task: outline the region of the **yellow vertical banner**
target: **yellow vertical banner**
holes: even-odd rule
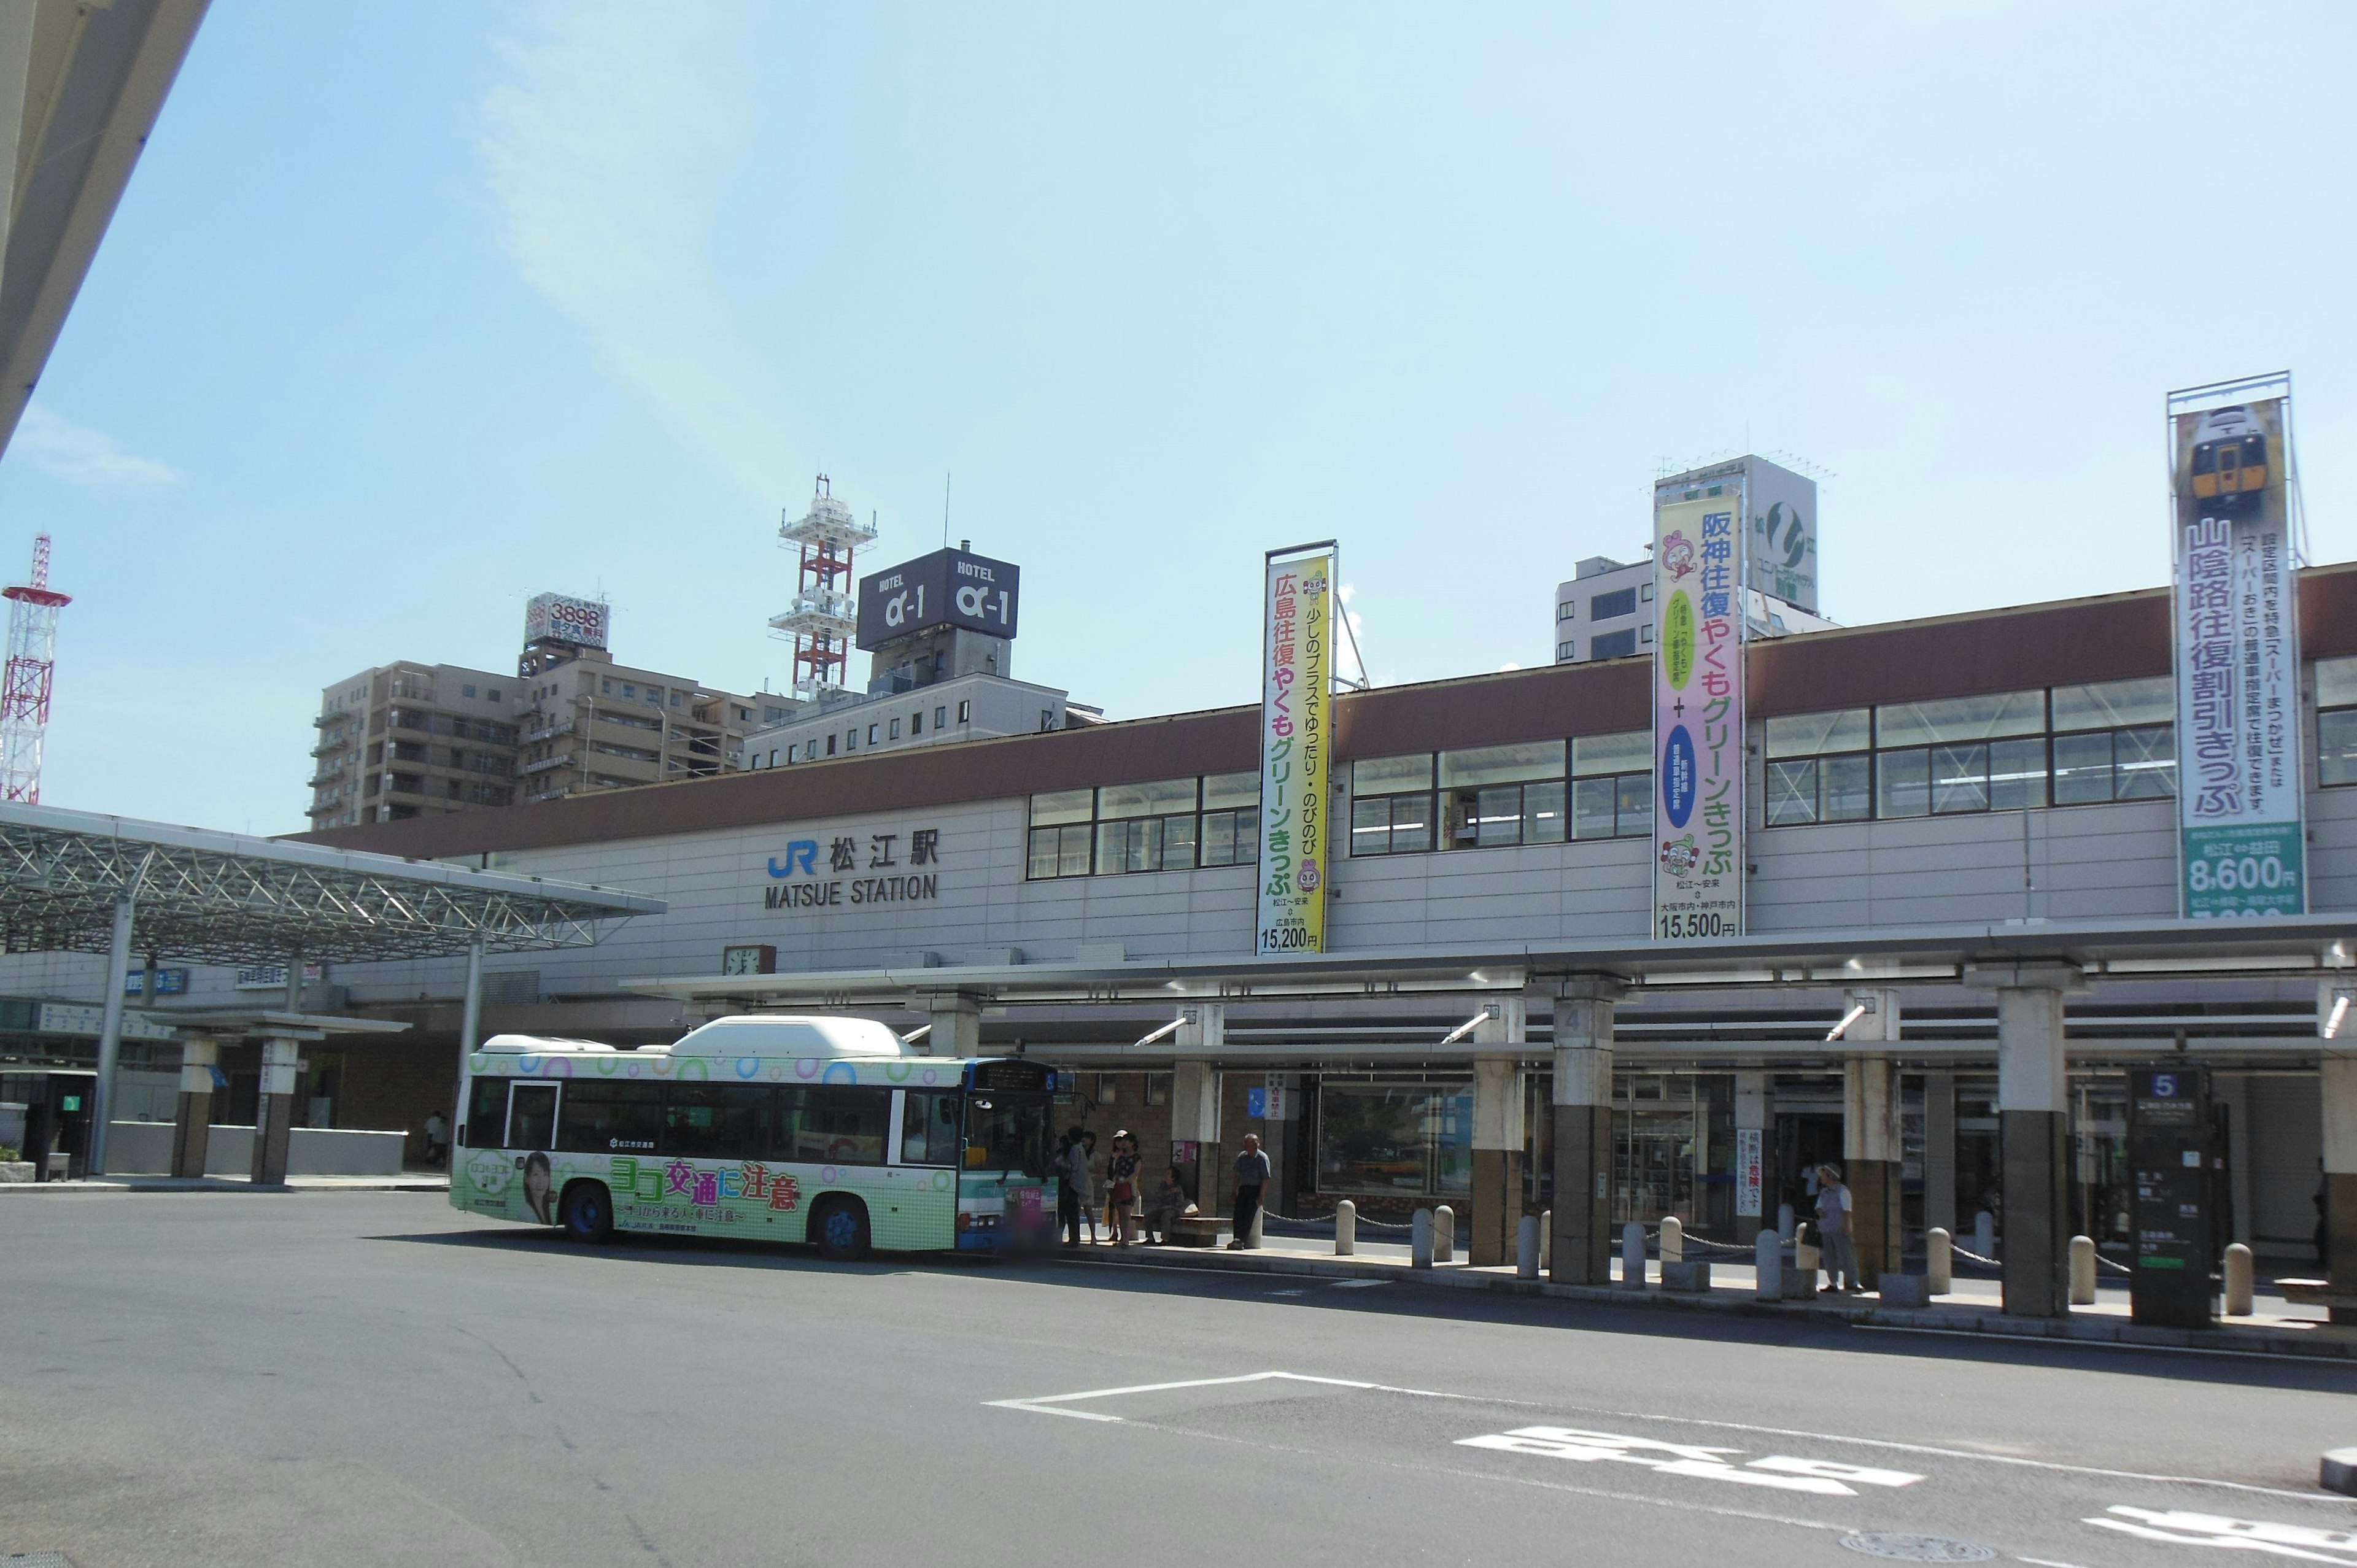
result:
[[[1262,955],[1324,951],[1332,657],[1334,550],[1313,546],[1305,551],[1274,553],[1266,559],[1256,951]]]

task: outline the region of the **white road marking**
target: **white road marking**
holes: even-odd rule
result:
[[[985,1407],[1013,1409],[1106,1423],[1123,1423],[1123,1417],[1060,1408],[1072,1403],[1126,1395],[1279,1380],[1447,1400],[1468,1400],[1473,1397],[1367,1382],[1271,1370],[1248,1374],[1078,1391],[1071,1393],[985,1402]]]
[[[1304,1296],[1308,1293],[1303,1289],[1281,1289],[1266,1293],[1272,1296],[1278,1297],[1299,1297]]]
[[[1500,1397],[1391,1387],[1376,1383],[1275,1371],[1222,1378],[1190,1380],[1134,1388],[1088,1391],[1074,1393],[988,1402],[986,1405],[1101,1421],[1118,1421],[1122,1418],[1055,1408],[1063,1404],[1129,1393],[1280,1380],[1485,1404],[1495,1407],[1555,1411],[1634,1421],[1665,1423],[1761,1435],[1835,1443],[1900,1453],[2115,1479],[2209,1487],[2313,1502],[2317,1494],[2206,1477],[2083,1466],[1889,1440],[1715,1420],[1654,1412],[1637,1412]]]
[[[2091,1517],[2082,1522],[2149,1541],[2261,1552],[2348,1568],[2357,1563],[2357,1532],[2240,1520],[2181,1510],[2162,1512],[2115,1504],[2105,1511],[2120,1518]]]
[[[1581,1462],[1613,1462],[1638,1465],[1658,1473],[1829,1496],[1857,1496],[1851,1483],[1889,1487],[1904,1487],[1924,1479],[1921,1475],[1789,1456],[1770,1456],[1738,1468],[1726,1457],[1741,1450],[1663,1443],[1651,1439],[1564,1427],[1537,1426],[1457,1440],[1459,1445],[1534,1455]]]
[[[2316,1363],[2318,1357],[2281,1352],[2127,1342],[2037,1338],[2026,1336],[1994,1336],[1973,1330],[1917,1326],[1906,1325],[1853,1322],[1846,1326],[1863,1331],[1964,1337],[2004,1344],[2039,1344],[2065,1348],[2077,1346],[2169,1354],[2225,1357]]]
[[[1395,1282],[1379,1279],[1350,1279],[1333,1283],[1331,1289],[1353,1289],[1376,1288],[1389,1285]]]
[[[2083,1565],[2051,1560],[2023,1556],[2018,1559],[2020,1563],[2035,1565],[2035,1568],[2083,1568]]]

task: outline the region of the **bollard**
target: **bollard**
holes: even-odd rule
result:
[[[1454,1249],[1455,1212],[1449,1205],[1439,1205],[1433,1211],[1433,1256],[1435,1263],[1454,1263]]]
[[[1266,1215],[1266,1207],[1263,1205],[1254,1208],[1246,1246],[1249,1250],[1260,1250],[1264,1244],[1264,1225]]]
[[[2251,1249],[2244,1243],[2234,1242],[2225,1249],[2223,1269],[2224,1315],[2234,1316],[2248,1316],[2254,1312],[2254,1262]]]
[[[1518,1222],[1516,1256],[1518,1278],[1536,1279],[1540,1273],[1541,1228],[1539,1219],[1533,1216],[1525,1216]]]
[[[1428,1269],[1434,1265],[1432,1211],[1418,1208],[1412,1216],[1411,1230],[1412,1268]]]
[[[1647,1283],[1645,1251],[1642,1224],[1633,1220],[1625,1223],[1622,1239],[1623,1271],[1621,1283],[1626,1288],[1642,1290]]]
[[[1806,1220],[1796,1225],[1793,1240],[1794,1272],[1799,1279],[1788,1282],[1788,1294],[1797,1296],[1806,1296],[1816,1293],[1822,1250],[1809,1240],[1812,1233]]]
[[[1926,1234],[1927,1270],[1930,1294],[1935,1296],[1951,1294],[1953,1289],[1953,1257],[1951,1234],[1945,1228],[1933,1227]]]
[[[1664,1217],[1661,1223],[1659,1247],[1661,1262],[1664,1264],[1684,1262],[1682,1221],[1674,1215]]]
[[[1972,1251],[1980,1258],[1995,1258],[1994,1217],[1988,1210],[1981,1210],[1975,1215]]]
[[[2069,1242],[2069,1301],[2072,1305],[2088,1305],[2096,1303],[2096,1247],[2093,1240],[2085,1236],[2073,1236]]]
[[[1793,1239],[1795,1216],[1792,1205],[1787,1202],[1779,1204],[1776,1232],[1781,1241],[1789,1242]]]
[[[1336,1230],[1335,1246],[1336,1254],[1341,1256],[1355,1255],[1355,1202],[1346,1198],[1339,1201],[1336,1207],[1335,1219]]]
[[[1773,1230],[1762,1230],[1757,1237],[1755,1246],[1755,1266],[1757,1277],[1757,1299],[1765,1302],[1781,1300],[1781,1240]]]
[[[1540,1267],[1543,1273],[1551,1272],[1552,1264],[1552,1210],[1542,1210],[1539,1219],[1541,1229],[1540,1242]]]

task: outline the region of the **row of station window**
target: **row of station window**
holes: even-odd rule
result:
[[[2172,798],[2177,781],[2173,682],[2158,677],[1772,717],[1764,723],[1764,822],[1779,826]],[[1651,732],[1632,732],[1361,759],[1350,763],[1349,855],[1366,856],[1650,835],[1653,811]],[[1028,875],[1039,879],[1252,864],[1257,857],[1258,775],[1235,773],[1034,795]],[[2357,785],[2357,657],[2316,662],[2318,780],[2326,787]]]

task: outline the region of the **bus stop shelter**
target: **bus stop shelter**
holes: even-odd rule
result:
[[[266,1017],[254,1027],[265,1042],[256,1136],[256,1179],[281,1179],[299,1047],[323,1026],[302,1012],[300,989],[305,965],[463,956],[468,960],[461,1057],[473,1047],[479,1025],[481,966],[485,954],[594,945],[610,922],[664,912],[664,901],[609,888],[32,805],[0,803],[0,953],[78,952],[106,956],[89,1171],[105,1173],[107,1128],[134,954],[160,955],[214,966],[285,965],[288,993],[278,1016],[304,1020],[274,1032]],[[261,1150],[279,1150],[274,1170],[268,1167]],[[184,1067],[182,1122],[190,1114]]]
[[[2266,980],[2315,993],[2333,1287],[2357,1290],[2357,915],[2339,914],[2262,919],[2030,920],[1991,925],[1792,931],[1688,947],[1622,938],[1564,943],[1376,950],[1263,959],[1200,958],[944,966],[630,981],[632,988],[710,1009],[802,1006],[890,1009],[930,1016],[932,1048],[955,1056],[979,1053],[981,1018],[1014,1014],[1096,1026],[1099,1046],[1034,1045],[1034,1055],[1103,1064],[1151,1049],[1172,1061],[1174,1137],[1220,1144],[1218,1069],[1250,1066],[1272,1047],[1227,1035],[1226,1015],[1242,1004],[1286,1000],[1305,1034],[1371,999],[1427,1002],[1439,1024],[1421,1052],[1457,1052],[1472,1063],[1473,1262],[1510,1258],[1524,1133],[1520,1062],[1533,1054],[1552,1058],[1553,1273],[1566,1283],[1609,1281],[1613,1061],[1619,1013],[1633,1001],[1692,998],[1698,1017],[1772,993],[1822,996],[1830,1027],[1808,1052],[1842,1058],[1848,1103],[1844,1151],[1854,1194],[1897,1187],[1896,1053],[1904,996],[1925,992],[1974,994],[1993,1002],[2009,1240],[2003,1262],[2005,1311],[2042,1317],[2066,1310],[2069,1238],[2065,997],[2093,988],[2124,995],[2200,979]],[[1881,1230],[1884,1215],[1859,1210],[1861,1229]]]

